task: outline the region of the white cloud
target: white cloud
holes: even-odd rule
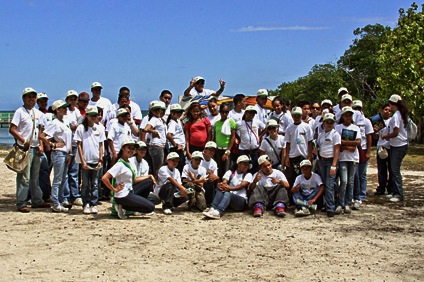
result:
[[[249,27],[244,27],[230,30],[230,31],[235,32],[246,32],[267,31],[302,31],[321,30],[330,29],[330,27],[314,26],[291,26],[273,27],[253,26],[247,26]]]

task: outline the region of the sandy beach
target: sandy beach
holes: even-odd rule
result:
[[[329,219],[324,212],[305,218],[295,218],[291,211],[285,219],[278,218],[268,211],[262,219],[253,218],[250,211],[243,213],[228,213],[220,220],[205,220],[201,214],[189,212],[182,207],[171,216],[162,215],[161,207],[157,206],[156,214],[150,218],[134,217],[127,220],[119,220],[110,216],[110,204],[103,202],[97,215],[83,215],[81,207],[75,207],[67,214],[52,213],[50,209],[32,210],[28,215],[17,212],[15,206],[15,174],[7,169],[1,160],[0,212],[2,217],[0,224],[0,255],[3,267],[2,281],[167,281],[306,281],[422,281],[424,274],[424,246],[423,242],[424,222],[424,176],[422,172],[403,171],[406,201],[399,203],[389,203],[387,199],[369,196],[359,211],[354,211],[350,216],[342,215]],[[371,195],[376,185],[376,168],[369,167],[368,189]]]

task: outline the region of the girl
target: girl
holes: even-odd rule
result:
[[[382,138],[390,142],[390,156],[393,185],[393,193],[389,200],[392,202],[397,202],[402,201],[404,197],[402,183],[402,176],[400,172],[402,161],[405,156],[408,149],[408,141],[406,128],[408,123],[409,110],[406,104],[399,95],[395,94],[390,97],[389,101],[391,110],[394,113],[388,125],[389,134],[382,136]]]
[[[180,119],[182,114],[184,111],[179,104],[174,104],[170,106],[170,114],[167,119],[167,138],[170,144],[170,151],[178,153],[180,161],[177,168],[182,172],[185,163],[184,152],[186,141],[182,123]]]
[[[111,158],[111,165],[115,164],[118,159],[118,152],[120,151],[121,145],[125,139],[131,138],[131,128],[127,122],[130,117],[130,113],[124,108],[120,108],[117,112],[117,122],[111,123],[107,136],[108,142],[109,151]]]
[[[104,147],[102,143],[106,140],[105,135],[104,126],[97,124],[98,112],[98,108],[95,106],[89,106],[86,110],[85,118],[82,124],[78,126],[75,135],[75,139],[78,145],[78,155],[76,159],[77,163],[80,163],[82,168],[81,174],[82,180],[82,187],[83,213],[86,214],[97,214],[98,212],[97,208],[98,196],[98,174],[100,169],[102,169]]]
[[[186,154],[188,159],[191,160],[191,154],[195,151],[203,151],[205,145],[211,138],[211,125],[210,121],[206,118],[204,112],[200,109],[200,103],[194,102],[187,109],[186,113],[188,120],[184,125],[184,129],[186,141]]]
[[[52,105],[52,109],[55,115],[55,117],[52,122],[48,124],[41,136],[45,142],[49,144],[52,149],[51,157],[54,171],[54,177],[51,192],[52,212],[68,212],[70,205],[65,195],[65,191],[68,179],[67,176],[68,167],[73,157],[72,150],[72,133],[69,122],[65,118],[69,104],[61,100],[57,100]],[[64,147],[60,148],[57,148],[54,143],[50,141],[51,138],[55,142],[64,142]]]
[[[240,212],[245,210],[247,201],[247,194],[246,189],[252,181],[252,175],[248,172],[251,161],[249,157],[245,155],[243,155],[237,158],[237,168],[226,172],[221,183],[219,183],[210,209],[206,212],[202,212],[206,217],[218,220],[228,207],[234,211]]]
[[[203,211],[207,208],[205,197],[205,192],[203,187],[207,179],[207,171],[201,164],[203,158],[203,154],[199,151],[195,151],[192,155],[190,162],[184,166],[182,173],[182,180],[185,188],[193,189],[195,193],[190,193],[188,196],[189,202],[188,206],[189,210],[196,207],[199,211]]]
[[[166,124],[162,118],[165,112],[166,108],[165,103],[160,101],[154,104],[151,109],[151,114],[149,114],[149,120],[144,130],[146,133],[150,133],[152,138],[149,145],[149,151],[152,161],[152,168],[153,174],[157,177],[159,169],[164,160],[165,149],[166,141]]]
[[[128,138],[123,141],[122,146],[118,154],[119,159],[115,165],[105,173],[102,179],[107,188],[114,192],[114,198],[116,202],[115,209],[119,218],[126,219],[125,210],[129,210],[144,213],[152,213],[155,207],[147,198],[151,190],[154,179],[151,175],[143,176],[137,176],[136,168],[131,164],[129,159],[134,155],[134,151],[138,146],[132,138]],[[110,181],[111,178],[115,178],[116,182],[113,186]]]
[[[187,195],[186,189],[181,185],[181,176],[179,171],[177,168],[179,161],[179,156],[176,152],[172,152],[167,155],[166,164],[162,166],[159,170],[158,175],[158,182],[153,192],[161,199],[162,203],[162,207],[164,214],[169,215],[173,214],[171,208],[177,207],[188,200]]]
[[[350,106],[346,106],[342,108],[340,122],[335,129],[341,136],[341,143],[339,159],[339,166],[340,184],[337,208],[335,210],[335,214],[340,214],[344,208],[344,213],[348,214],[351,213],[351,209],[353,194],[354,180],[356,165],[359,161],[359,156],[358,147],[361,141],[360,128],[352,123],[354,111]]]
[[[273,168],[277,169],[282,170],[283,166],[283,162],[285,154],[284,155],[284,150],[286,146],[284,136],[278,134],[278,124],[276,120],[270,119],[267,124],[267,128],[268,136],[263,138],[261,145],[259,149],[259,154],[261,155],[265,154],[270,157]]]
[[[215,122],[213,129],[214,133],[214,138],[217,145],[216,155],[215,159],[219,168],[218,175],[221,179],[225,172],[229,170],[230,166],[230,159],[229,157],[235,141],[236,128],[237,128],[236,122],[232,119],[228,117],[230,110],[228,104],[222,104],[219,109],[221,118]]]
[[[280,96],[276,96],[272,101],[273,111],[270,116],[270,119],[272,119],[276,120],[279,126],[278,133],[284,135],[286,130],[289,125],[293,123],[293,119],[290,113],[286,108],[285,102],[284,101]]]
[[[337,165],[340,153],[341,137],[339,133],[334,129],[335,119],[334,115],[331,113],[326,113],[323,118],[324,131],[318,135],[317,142],[319,160],[318,158],[318,174],[320,175],[325,186],[325,199],[327,215],[330,217],[334,217],[335,205],[335,189],[334,185],[336,180]]]

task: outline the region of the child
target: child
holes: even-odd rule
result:
[[[237,169],[233,170],[228,170],[225,174],[221,183],[219,183],[211,207],[208,212],[202,212],[206,217],[218,220],[228,207],[233,211],[240,212],[245,210],[247,201],[247,194],[246,189],[252,180],[252,175],[248,171],[251,160],[247,155],[243,155],[237,158]]]
[[[300,164],[300,166],[302,173],[301,175],[297,176],[291,191],[293,194],[293,200],[296,205],[298,210],[295,212],[295,216],[305,216],[310,215],[309,207],[316,203],[319,198],[323,195],[325,188],[322,182],[321,177],[317,174],[312,172],[312,163],[308,160],[303,160]],[[306,201],[307,203],[302,205],[298,202],[303,202]]]
[[[203,152],[203,159],[201,162],[201,166],[205,168],[207,173],[207,180],[204,184],[205,196],[207,206],[210,206],[214,197],[214,193],[216,185],[216,182],[220,179],[218,175],[218,169],[217,162],[213,159],[214,157],[217,146],[215,142],[210,141],[206,143],[205,148]]]
[[[180,161],[178,165],[178,168],[181,172],[185,164],[185,160],[184,153],[186,142],[184,131],[182,123],[180,119],[182,114],[184,111],[179,104],[174,104],[170,106],[170,113],[167,119],[167,138],[170,145],[170,151],[178,153]]]
[[[317,140],[317,146],[319,151],[318,172],[325,185],[325,199],[327,215],[330,217],[334,217],[335,205],[335,187],[337,168],[341,143],[341,135],[334,129],[335,119],[334,115],[330,113],[325,114],[323,119],[324,131],[319,134]]]
[[[179,160],[179,156],[176,152],[172,152],[167,155],[166,164],[159,169],[157,186],[154,189],[154,194],[160,198],[162,202],[162,207],[164,214],[169,215],[173,214],[171,208],[177,207],[188,200],[187,195],[186,189],[181,184],[181,178],[180,173],[177,168]]]
[[[89,106],[86,110],[85,118],[82,124],[78,126],[75,135],[75,139],[78,143],[78,155],[76,159],[76,162],[81,164],[82,168],[81,174],[82,180],[82,186],[83,214],[97,214],[98,212],[97,208],[98,196],[98,175],[99,171],[102,167],[103,159],[103,143],[105,140],[105,134],[104,127],[97,124],[98,110],[96,106]]]
[[[276,169],[282,170],[283,166],[283,162],[285,153],[284,153],[286,146],[284,136],[278,134],[278,124],[276,120],[270,119],[267,124],[267,128],[268,136],[263,138],[259,151],[260,155],[266,154],[270,157],[273,168]]]
[[[196,151],[192,153],[192,157],[189,163],[185,165],[182,174],[182,180],[185,188],[189,188],[194,189],[194,193],[187,194],[189,200],[188,207],[190,211],[195,207],[200,211],[204,211],[207,207],[205,197],[204,187],[203,189],[204,184],[207,180],[207,172],[205,168],[200,165],[203,159],[203,155],[200,151]]]
[[[273,111],[270,115],[269,119],[273,119],[277,121],[277,123],[279,126],[278,133],[282,135],[284,135],[288,126],[293,123],[293,119],[290,113],[291,112],[286,109],[286,106],[284,101],[281,96],[277,96],[273,99],[272,103]]]
[[[360,128],[352,123],[354,112],[352,108],[348,106],[342,107],[340,122],[335,129],[341,136],[341,145],[339,159],[339,170],[340,182],[338,202],[335,212],[336,215],[340,214],[344,208],[344,213],[349,214],[351,213],[351,209],[353,194],[356,165],[359,161],[359,153],[357,148],[360,144],[361,141]]]
[[[115,164],[118,159],[117,157],[119,150],[120,152],[122,142],[126,139],[131,138],[131,129],[127,122],[130,117],[130,113],[124,108],[120,108],[117,112],[117,122],[111,123],[107,136],[108,142],[109,152],[112,159],[111,165]]]

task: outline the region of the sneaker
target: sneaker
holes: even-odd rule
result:
[[[172,214],[172,210],[170,209],[164,209],[163,212],[165,215],[171,215]]]
[[[83,213],[86,214],[91,214],[91,209],[89,204],[86,204],[83,209]]]
[[[361,201],[357,200],[355,200],[353,206],[353,208],[351,209],[355,210],[359,210],[360,209]]]
[[[135,211],[133,215],[135,216],[150,217],[156,214],[155,213],[153,210],[152,212],[148,213],[136,212]]]
[[[71,205],[68,201],[65,201],[61,203],[62,206],[69,209],[72,207],[72,203]]]
[[[334,217],[335,213],[331,211],[328,211],[327,214],[328,217]]]
[[[60,204],[57,205],[52,207],[52,211],[55,212],[63,212],[65,213],[69,211],[69,209],[65,207]]]
[[[262,217],[263,215],[263,207],[261,203],[256,203],[253,209],[253,216],[256,217]]]
[[[341,206],[337,206],[337,208],[335,210],[334,214],[338,215],[341,214],[342,210],[342,207]]]
[[[310,212],[308,208],[304,207],[301,209],[300,209],[295,212],[295,216],[298,217],[306,216],[310,215]]]
[[[73,205],[78,206],[83,206],[83,202],[81,198],[77,198],[73,201]]]
[[[217,210],[211,207],[208,212],[203,212],[203,216],[204,215],[209,218],[214,219],[220,219],[221,217],[220,212]]]
[[[350,214],[351,212],[351,207],[349,206],[345,206],[344,211],[345,214]]]
[[[395,197],[394,196],[394,195],[390,193],[391,194],[387,194],[385,197],[390,199],[391,198]]]
[[[91,214],[97,214],[98,212],[97,206],[92,206],[91,209]]]
[[[275,208],[275,214],[280,217],[284,217],[286,216],[286,212],[285,205],[282,203],[278,203]]]
[[[30,208],[26,206],[21,206],[23,207],[19,207],[18,210],[19,212],[24,213],[29,213],[30,212]]]
[[[395,195],[388,200],[391,202],[398,202],[403,200],[404,199],[399,196],[401,195]]]
[[[125,219],[127,218],[126,213],[126,212],[122,207],[122,205],[116,204],[115,203],[114,208],[117,214],[120,219]]]

